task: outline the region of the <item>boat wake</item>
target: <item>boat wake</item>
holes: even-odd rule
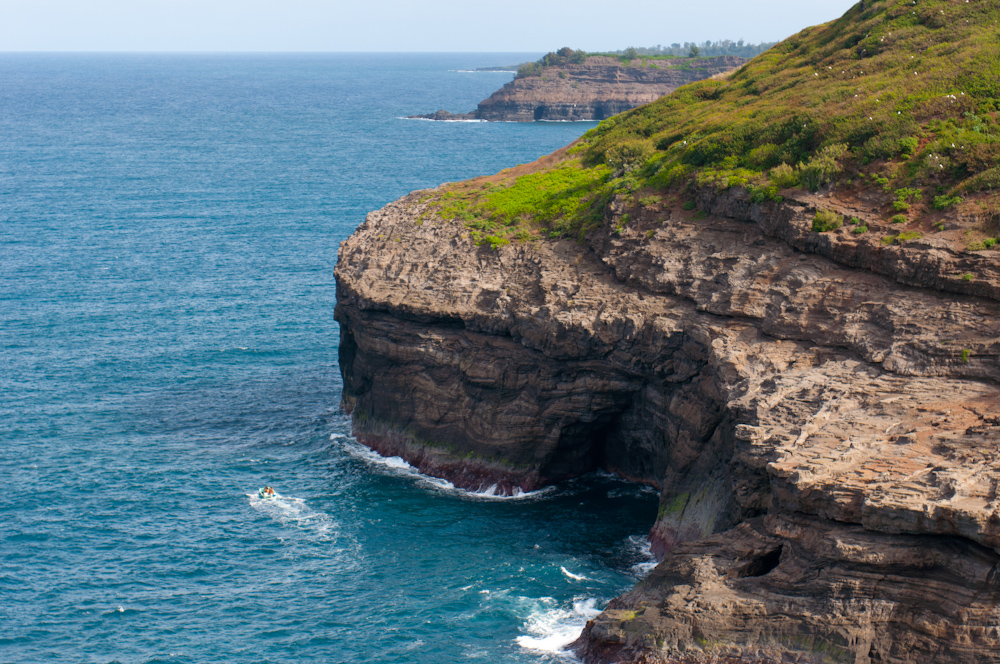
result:
[[[337,525],[327,514],[314,510],[307,505],[305,500],[301,498],[290,497],[277,494],[273,497],[263,498],[257,493],[246,495],[252,508],[271,517],[284,525],[288,525],[311,531],[320,537],[333,537],[336,533]]]

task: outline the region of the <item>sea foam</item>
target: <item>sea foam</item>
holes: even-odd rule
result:
[[[560,568],[563,574],[569,578],[576,581],[592,580],[588,577],[581,575],[575,574],[567,570],[566,567],[562,566]]]
[[[527,650],[537,651],[560,655],[570,659],[574,657],[564,649],[579,637],[588,620],[597,616],[600,612],[596,607],[597,600],[593,598],[579,598],[573,601],[571,609],[562,607],[541,610],[529,616],[524,625],[527,634],[517,637],[516,641],[519,646]]]
[[[555,491],[555,487],[548,487],[530,492],[525,492],[519,488],[515,488],[513,495],[503,495],[496,484],[490,485],[475,491],[459,488],[449,481],[424,474],[399,456],[385,457],[359,443],[352,438],[343,434],[335,433],[330,436],[331,441],[342,441],[345,449],[349,454],[370,464],[388,470],[393,473],[413,478],[429,488],[458,495],[466,498],[486,500],[520,500],[536,498]]]
[[[650,543],[647,537],[638,535],[633,535],[628,538],[628,546],[641,560],[630,567],[632,574],[640,578],[646,577],[658,564],[655,557],[652,552]]]

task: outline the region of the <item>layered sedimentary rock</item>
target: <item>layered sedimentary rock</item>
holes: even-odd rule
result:
[[[616,58],[593,56],[583,63],[544,67],[539,75],[516,78],[479,104],[475,112],[454,114],[443,111],[415,117],[437,120],[464,120],[509,121],[516,122],[601,120],[655,100],[686,84],[730,71],[747,61],[735,56],[689,59],[635,61],[625,65]]]
[[[1000,362],[998,286],[992,257],[935,246],[885,246],[847,232],[820,235],[809,230],[817,206],[860,214],[833,198],[752,205],[746,195],[707,192],[701,198],[708,217],[665,204],[630,210],[632,223],[622,224],[623,204],[611,204],[603,228],[583,244],[563,239],[478,248],[461,222],[440,220],[419,192],[375,212],[342,247],[336,272],[345,404],[360,441],[470,488],[530,489],[601,467],[661,488],[661,510],[650,536],[663,563],[632,592],[614,601],[575,644],[586,660],[596,662],[1000,662],[1000,500]],[[976,272],[975,284],[960,279],[963,270]]]
[[[761,662],[825,663],[830,662],[997,662],[997,601],[1000,590],[997,552],[960,538],[883,534],[858,526],[793,514],[775,514],[746,521],[730,531],[680,546],[630,593],[613,601],[579,641],[581,655],[589,662]]]

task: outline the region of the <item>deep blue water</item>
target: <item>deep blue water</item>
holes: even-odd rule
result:
[[[655,494],[608,477],[586,478],[522,500],[496,500],[455,491],[360,449],[349,437],[349,423],[341,412],[333,272],[338,244],[374,209],[409,191],[530,161],[573,140],[591,125],[434,123],[399,119],[414,112],[470,110],[511,75],[455,71],[526,60],[533,54],[264,56],[36,55],[0,55],[0,527],[0,661],[11,664],[46,662],[352,662],[444,664],[452,662],[547,662],[602,603],[633,584],[644,556],[641,543],[655,513]],[[283,497],[266,503],[251,497],[264,484],[273,484]]]

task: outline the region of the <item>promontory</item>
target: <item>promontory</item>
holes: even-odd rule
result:
[[[443,111],[412,117],[439,120],[474,120],[519,122],[542,121],[570,121],[601,120],[653,101],[683,85],[730,71],[747,61],[735,56],[700,58],[635,59],[626,61],[609,56],[589,56],[579,62],[573,61],[571,55],[556,64],[522,69],[515,78],[485,100],[471,113],[451,113]]]
[[[660,511],[649,537],[661,561],[653,572],[589,623],[573,648],[586,663],[742,663],[963,664],[1000,663],[1000,91],[1000,6],[991,0],[863,0],[836,21],[804,30],[731,73],[684,86],[653,103],[610,118],[569,146],[536,162],[493,175],[411,194],[372,214],[342,246],[336,271],[345,406],[360,442],[466,487],[528,490],[601,469],[660,488]]]

